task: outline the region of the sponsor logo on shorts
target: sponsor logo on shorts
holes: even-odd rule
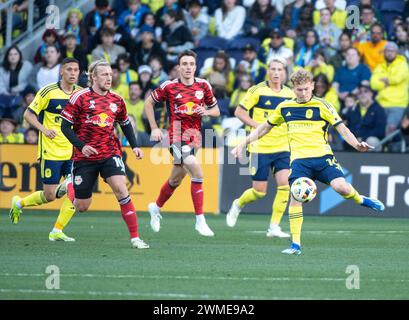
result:
[[[76,185],[80,185],[83,181],[82,177],[80,176],[75,176],[74,179],[74,184]]]

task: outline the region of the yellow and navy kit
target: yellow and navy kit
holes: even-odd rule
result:
[[[281,102],[267,120],[270,125],[280,125],[286,122],[288,129],[288,136],[292,161],[296,159],[313,158],[322,157],[328,155],[334,155],[328,141],[328,131],[329,125],[336,126],[342,122],[341,118],[336,111],[334,107],[323,99],[312,97],[311,100],[305,103],[299,103],[294,99]]]
[[[264,81],[250,88],[242,101],[241,101],[240,106],[249,112],[250,117],[255,121],[260,124],[264,123],[274,112],[278,105],[284,101],[294,98],[295,95],[291,89],[285,86],[278,92],[273,91],[268,85],[268,81]],[[249,145],[248,151],[252,153],[268,153],[289,152],[289,145],[287,135],[287,128],[286,123],[282,122],[271,130],[271,131],[260,139]]]
[[[68,101],[71,94],[68,94],[63,91],[59,82],[45,86],[37,93],[32,103],[27,107],[37,115],[40,122],[46,128],[50,130],[55,130],[57,134],[56,138],[51,139],[47,137],[41,132],[39,132],[38,151],[38,158],[46,160],[56,160],[61,161],[71,159],[73,148],[72,144],[68,140],[63,134],[61,130],[61,121],[60,114]],[[74,92],[82,88],[78,86],[74,86]]]

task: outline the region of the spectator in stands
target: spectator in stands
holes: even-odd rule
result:
[[[23,125],[24,128],[27,125],[29,125],[24,119],[23,115],[27,108],[31,103],[34,99],[35,95],[37,91],[33,86],[29,85],[22,91],[21,95],[22,99],[20,104],[11,110],[13,118],[17,121],[16,122]]]
[[[45,56],[46,50],[46,48],[50,45],[54,45],[58,47],[60,50],[60,40],[56,30],[52,29],[46,29],[42,37],[43,42],[41,44],[39,48],[38,48],[34,57],[34,64],[36,64],[42,62]]]
[[[345,124],[356,137],[358,134],[359,127],[361,116],[360,107],[359,109],[357,96],[349,92],[344,99],[344,106],[341,112],[341,116]],[[353,148],[348,146],[350,145],[344,142],[344,149],[353,150]],[[359,88],[357,92],[359,93]]]
[[[168,79],[168,75],[167,74],[163,69],[163,63],[160,57],[154,56],[152,56],[149,61],[149,66],[151,67],[152,71],[152,76],[151,80],[154,85],[157,86],[161,85],[164,82]]]
[[[129,54],[125,52],[119,55],[118,56],[116,63],[118,67],[120,74],[120,83],[129,86],[130,83],[138,80],[138,76],[137,72],[131,69],[130,66],[130,59]]]
[[[247,92],[247,91],[254,83],[249,75],[241,75],[239,78],[239,85],[237,89],[233,91],[233,92],[230,99],[229,108],[229,115],[230,117],[234,117],[234,113],[236,108],[240,104]]]
[[[248,67],[246,71],[250,76],[253,83],[258,83],[266,79],[266,66],[257,58],[257,54],[256,49],[252,44],[248,44],[244,47],[243,60],[247,62],[248,62]]]
[[[129,85],[129,96],[125,100],[128,114],[133,116],[137,127],[139,131],[145,131],[143,120],[144,110],[144,101],[142,98],[142,90],[140,84],[137,82],[131,82]]]
[[[188,5],[189,10],[185,12],[184,17],[186,22],[187,28],[191,31],[193,38],[195,46],[198,46],[200,40],[205,37],[208,33],[208,27],[210,18],[206,11],[202,9],[202,3],[198,0],[191,0]]]
[[[340,105],[336,91],[334,89],[331,85],[326,75],[324,74],[318,74],[318,75],[314,77],[315,88],[314,89],[314,95],[327,101],[334,106],[334,107],[338,112],[340,109]]]
[[[140,41],[136,45],[135,53],[131,55],[133,57],[133,61],[131,61],[131,65],[135,68],[141,65],[145,65],[149,63],[149,59],[153,56],[158,56],[163,60],[161,61],[166,61],[166,53],[161,47],[160,43],[154,40],[154,28],[145,24],[140,31]]]
[[[165,14],[166,14],[170,11],[174,11],[179,13],[179,15],[183,16],[183,13],[181,8],[179,5],[177,0],[165,0],[163,6],[156,12],[155,19],[158,26],[159,26],[163,29],[164,28],[164,24]]]
[[[369,144],[376,147],[379,143],[385,136],[386,116],[385,111],[378,103],[374,101],[373,97],[373,93],[369,85],[360,85],[358,94],[360,114],[359,112],[360,120],[356,137],[361,141],[365,141]]]
[[[359,26],[353,30],[353,33],[352,38],[353,42],[364,42],[371,41],[371,33],[370,31],[373,24],[377,22],[377,20],[375,17],[375,12],[372,6],[370,5],[364,5],[360,6],[360,22],[361,22]]]
[[[117,59],[118,55],[126,52],[125,48],[121,46],[114,44],[115,31],[111,29],[105,28],[101,31],[101,36],[102,44],[98,45],[92,52],[92,60],[95,61],[103,59],[113,64]]]
[[[89,36],[91,41],[93,36],[94,37],[97,31],[102,27],[103,21],[106,17],[110,16],[114,16],[114,12],[111,9],[109,5],[109,0],[95,0],[95,5],[94,9],[87,14],[84,21],[85,26]],[[89,47],[93,47],[92,45]]]
[[[22,133],[17,133],[15,132],[17,125],[16,121],[14,119],[11,115],[6,114],[1,118],[0,119],[0,144],[13,143],[17,143],[19,144],[24,143],[24,137]]]
[[[138,82],[139,83],[142,90],[142,95],[141,95],[144,100],[147,98],[156,87],[152,82],[151,80],[152,74],[152,70],[150,66],[148,65],[141,65],[138,69],[138,73],[139,77]]]
[[[258,57],[262,62],[266,64],[272,57],[276,57],[278,56],[287,60],[289,66],[293,66],[293,54],[292,50],[286,47],[285,46],[283,37],[284,37],[283,32],[277,28],[271,31],[270,36],[271,41],[267,47],[261,47],[259,52]]]
[[[382,25],[376,23],[371,26],[371,41],[353,44],[358,50],[362,58],[364,63],[368,65],[372,72],[376,66],[384,62],[384,57],[383,53],[385,45],[386,45],[387,41],[383,39],[384,37],[384,29]]]
[[[83,23],[83,14],[80,9],[74,8],[68,12],[66,21],[65,26],[65,31],[74,33],[76,41],[76,45],[80,46],[80,44],[85,53],[86,52],[87,52],[88,41],[88,37],[87,32]]]
[[[129,86],[120,82],[120,74],[118,65],[115,63],[111,64],[112,74],[112,91],[118,94],[126,100],[129,96]]]
[[[80,45],[77,44],[77,37],[75,33],[71,31],[68,31],[64,36],[64,45],[62,48],[61,53],[62,59],[67,58],[73,58],[77,59],[79,63],[80,71],[81,72],[87,71],[88,64],[87,57],[85,52]]]
[[[301,11],[299,15],[299,20],[298,25],[296,29],[296,33],[297,39],[302,38],[304,37],[306,32],[311,29],[313,29],[314,25],[312,16],[314,11],[314,6],[310,3],[306,3],[303,7],[302,5]]]
[[[335,7],[335,0],[324,0],[324,1],[326,8],[330,10],[331,16],[331,20],[335,25],[337,27],[342,31],[345,27],[347,15],[347,12],[343,10],[339,9]],[[313,19],[314,25],[318,24],[320,20],[320,12],[319,10],[315,10],[313,14]]]
[[[37,145],[38,141],[38,131],[37,129],[33,127],[30,127],[25,131],[24,136],[24,143],[26,144]]]
[[[268,37],[271,30],[275,29],[280,27],[281,17],[278,12],[272,4],[270,0],[256,0],[249,10],[245,20],[244,28],[245,34],[252,37],[256,37],[262,40]]]
[[[231,68],[229,57],[224,51],[218,51],[214,57],[212,66],[209,68],[204,70],[201,77],[206,78],[212,86],[214,91],[220,93],[216,96],[223,96],[227,94],[231,94],[233,90],[234,82],[234,73]]]
[[[172,61],[177,61],[178,54],[185,50],[192,49],[194,48],[193,38],[191,33],[189,29],[185,26],[182,15],[177,11],[170,10],[165,14],[164,21],[163,37],[162,48],[166,51],[167,55],[167,60]]]
[[[52,83],[58,82],[60,75],[60,57],[61,59],[60,49],[55,45],[49,45],[46,49],[44,60],[42,66],[38,65],[34,68],[35,72],[34,74],[36,77],[36,84],[38,89],[43,88],[43,87]]]
[[[11,96],[17,96],[27,87],[28,83],[33,67],[31,63],[23,59],[22,53],[21,52],[17,45],[13,45],[6,50],[2,64],[0,68],[0,95]]]
[[[173,80],[180,77],[180,72],[178,63],[171,63],[173,64],[169,64],[168,69],[168,80]]]
[[[123,27],[117,25],[115,20],[115,16],[109,16],[104,18],[102,27],[98,30],[94,38],[95,40],[95,46],[101,44],[101,32],[106,28],[110,29],[114,31],[114,44],[121,46],[125,48],[127,52],[133,52],[135,47],[135,41],[131,37],[125,30]],[[91,51],[96,48],[94,46]]]
[[[409,28],[407,23],[402,23],[397,25],[395,29],[396,39],[396,43],[398,44],[399,50],[399,54],[400,54],[406,57],[406,58],[409,63]]]
[[[150,12],[150,8],[142,3],[141,5],[141,0],[127,0],[128,5],[128,9],[123,12],[119,17],[118,21],[118,25],[123,27],[127,33],[131,35],[132,38],[136,38],[139,31],[139,27],[142,20],[144,14]]]
[[[289,5],[298,2],[295,0],[273,0],[272,3],[275,7],[279,14],[282,15],[284,14],[285,7],[286,7]],[[306,2],[304,1],[297,1],[300,2]],[[255,0],[251,0],[249,1],[253,1]]]
[[[358,92],[359,85],[364,84],[369,84],[371,73],[368,67],[364,64],[360,63],[360,57],[357,49],[352,47],[346,51],[346,65],[341,67],[336,70],[333,86],[335,90],[336,90],[341,101],[343,101],[349,93],[357,94]]]
[[[150,135],[145,132],[139,128],[137,122],[132,114],[128,114],[128,118],[134,130],[134,132],[136,139],[136,143],[137,147],[152,147],[158,142],[152,141],[150,139]],[[121,142],[123,147],[124,146],[129,146],[129,143],[126,138],[121,131],[122,138]]]
[[[329,63],[334,66],[335,70],[341,67],[346,65],[346,53],[348,49],[352,46],[351,36],[348,32],[344,32],[340,35],[339,42],[339,48],[334,56],[329,59]]]
[[[334,72],[334,67],[327,62],[327,59],[324,51],[320,48],[314,53],[313,58],[307,65],[305,69],[309,71],[315,76],[319,75],[317,74],[322,74],[326,75],[327,79],[328,79],[329,83],[332,83],[334,76],[335,70]]]
[[[287,30],[287,34],[286,35],[291,38],[295,38],[296,36],[296,31],[298,27],[300,20],[300,16],[302,9],[306,4],[307,0],[297,0],[285,6],[283,13],[283,17],[281,23],[281,30]],[[309,28],[313,27],[312,20],[312,16],[311,18],[311,24]]]
[[[377,66],[374,70],[370,81],[372,89],[378,91],[378,94],[376,98],[377,102],[385,109],[387,117],[386,134],[390,134],[399,127],[400,120],[401,120],[405,109],[408,105],[409,99],[408,95],[409,73],[408,63],[404,57],[398,54],[399,49],[395,42],[388,42],[385,46],[385,61]]]
[[[148,12],[143,16],[141,26],[140,24],[140,28],[145,25],[152,27],[154,29],[154,33],[155,39],[159,42],[163,41],[162,40],[162,33],[163,31],[161,27],[156,25],[156,20],[155,16],[152,12]],[[139,34],[138,37],[140,34],[139,32]]]
[[[320,10],[320,23],[315,26],[314,28],[317,33],[320,40],[320,46],[324,49],[325,53],[329,58],[335,55],[339,46],[338,41],[342,31],[331,22],[331,13],[328,8],[324,8]]]
[[[314,54],[318,50],[319,46],[319,39],[317,34],[314,29],[310,29],[310,30],[306,32],[303,45],[300,48],[295,59],[295,63],[297,66],[304,67],[308,65],[313,58]]]
[[[246,12],[245,8],[237,4],[237,0],[223,0],[221,8],[218,8],[215,12],[215,21],[216,25],[217,35],[218,36],[227,40],[230,40],[242,34],[244,23],[246,16]]]

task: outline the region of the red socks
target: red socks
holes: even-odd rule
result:
[[[197,215],[203,214],[203,201],[204,195],[202,187],[202,179],[193,179],[192,177],[191,186],[191,194],[194,206],[196,216]]]
[[[138,237],[138,230],[137,217],[136,215],[134,206],[130,197],[130,196],[126,197],[126,198],[119,200],[122,216],[123,219],[127,225],[130,235],[130,239]]]
[[[172,195],[176,188],[177,187],[172,187],[169,183],[169,181],[167,180],[162,187],[160,191],[160,193],[156,201],[157,206],[161,208],[165,203]]]

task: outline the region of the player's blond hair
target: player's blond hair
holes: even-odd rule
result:
[[[291,75],[290,80],[293,85],[299,85],[307,83],[313,82],[313,75],[308,71],[304,69],[299,69],[299,70],[295,72]]]
[[[99,67],[109,67],[111,66],[109,62],[103,59],[95,61],[89,66],[87,76],[88,74],[88,80],[91,86],[93,85],[92,75],[97,73],[98,66]]]
[[[272,62],[276,62],[281,64],[285,67],[283,68],[286,69],[288,64],[287,65],[287,60],[285,58],[278,56],[274,56],[269,59],[267,65],[269,69]]]

